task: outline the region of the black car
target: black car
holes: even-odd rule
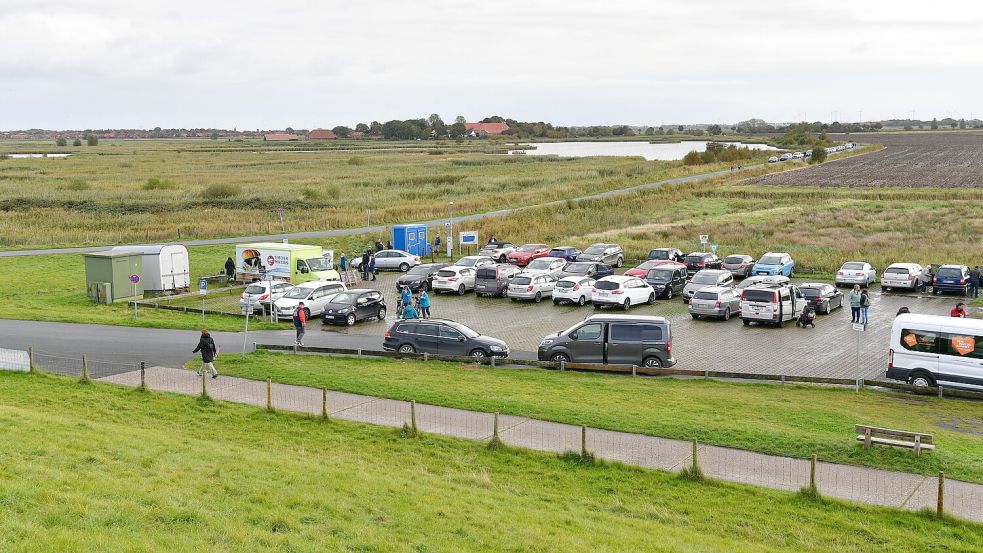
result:
[[[556,280],[566,277],[573,276],[588,276],[595,279],[599,279],[613,274],[613,270],[611,266],[606,264],[595,262],[575,262],[566,264],[562,272],[557,275]]]
[[[691,275],[703,269],[721,269],[722,262],[718,256],[712,253],[706,252],[693,252],[685,256],[682,262],[686,264],[688,272]]]
[[[325,305],[321,315],[323,324],[345,324],[349,326],[353,325],[358,321],[373,318],[384,320],[387,311],[383,294],[377,290],[365,289],[351,289],[334,296],[329,303]]]
[[[385,334],[383,349],[407,354],[414,353],[426,353],[451,356],[469,356],[474,358],[495,357],[508,357],[509,349],[504,341],[481,334],[462,324],[444,319],[407,319],[397,321]]]
[[[687,269],[677,265],[663,265],[651,268],[646,274],[644,279],[653,289],[659,298],[671,299],[674,295],[682,293],[687,281]]]
[[[844,294],[832,285],[824,283],[804,283],[798,287],[809,304],[817,313],[829,314],[833,308],[843,308]]]
[[[430,291],[434,275],[441,269],[449,265],[446,263],[430,263],[415,266],[406,273],[398,278],[397,285],[403,287],[409,286],[410,290],[415,292],[421,289]]]
[[[649,251],[647,260],[661,260],[681,262],[685,256],[684,252],[677,248],[654,248]]]

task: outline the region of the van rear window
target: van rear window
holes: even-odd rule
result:
[[[775,290],[765,290],[745,289],[742,296],[743,301],[775,303]]]
[[[476,278],[481,279],[498,279],[498,269],[495,267],[483,267],[478,269],[476,273]]]
[[[885,270],[885,274],[901,274],[905,275],[909,274],[909,269],[902,267],[890,267]]]

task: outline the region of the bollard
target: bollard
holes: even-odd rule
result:
[[[813,454],[810,461],[810,490],[817,493],[816,477],[816,473],[817,455]]]
[[[692,467],[695,474],[699,465],[698,464],[698,440],[694,438],[692,441]]]
[[[202,369],[201,374],[201,398],[207,398],[206,376],[208,373]]]
[[[416,404],[415,400],[411,400],[411,430],[415,436],[418,430],[417,426],[416,413]]]
[[[429,360],[429,356],[428,352],[423,352],[423,358],[424,362],[428,362]]]
[[[499,413],[495,411],[493,421],[493,429],[492,440],[497,442],[499,439]]]
[[[707,379],[709,378],[709,370],[705,370],[704,373],[704,378]]]
[[[565,370],[565,361],[564,359],[560,359],[559,364],[559,369],[561,372]]]
[[[637,375],[637,365],[633,364],[631,367],[631,373],[632,377],[638,376]]]
[[[327,401],[328,393],[326,388],[322,388],[322,413],[321,415],[324,420],[328,420],[328,416]]]
[[[271,396],[272,380],[269,376],[266,383],[266,404],[268,410],[272,410],[272,394]]]
[[[360,347],[357,351],[357,357],[360,358],[362,357],[362,350]]]
[[[496,366],[496,358],[495,356],[491,356],[490,359],[490,363],[492,368],[495,368]]]
[[[298,349],[299,345],[295,343],[293,346],[293,353],[297,354],[298,353]]]
[[[581,425],[581,457],[586,459],[588,455],[586,444],[586,437],[587,433],[586,429],[586,425]]]
[[[938,385],[938,398],[943,398],[943,387],[940,383],[940,385]]]
[[[144,391],[146,390],[145,373],[145,362],[140,362],[140,389]]]
[[[939,471],[938,478],[937,508],[937,516],[942,517],[944,513],[944,491],[945,479],[943,471]]]
[[[36,372],[36,369],[34,361],[33,350],[33,346],[29,346],[28,350],[29,360],[29,372],[33,373]]]
[[[784,374],[782,375],[781,376],[781,384],[783,387],[786,383],[786,378]]]
[[[87,363],[87,359],[84,353],[81,358],[82,363],[82,367],[81,380],[84,382],[89,380],[88,368]]]

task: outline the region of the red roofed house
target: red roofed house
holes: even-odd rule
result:
[[[274,132],[264,135],[264,141],[292,141],[301,140],[301,136],[296,134],[283,132]]]
[[[503,122],[504,123],[465,123],[465,127],[469,135],[476,136],[499,135],[510,129],[507,124]]]
[[[324,129],[316,129],[309,132],[308,139],[315,140],[336,139],[337,135],[330,130]]]

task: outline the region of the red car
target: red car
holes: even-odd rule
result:
[[[529,262],[535,259],[547,256],[551,249],[548,245],[542,244],[526,244],[507,255],[507,263],[522,267],[526,266]]]
[[[650,269],[662,265],[668,265],[686,268],[686,264],[673,261],[653,259],[646,261],[635,267],[626,271],[624,274],[627,276],[632,276],[644,279]]]

